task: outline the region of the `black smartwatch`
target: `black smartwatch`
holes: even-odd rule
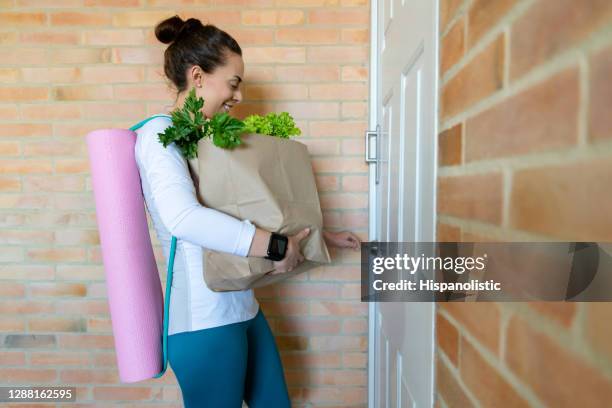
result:
[[[288,238],[284,235],[272,232],[270,238],[267,250],[267,256],[264,258],[274,261],[278,261],[282,260],[285,256],[287,248]]]

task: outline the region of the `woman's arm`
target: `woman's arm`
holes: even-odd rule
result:
[[[178,148],[173,143],[165,147],[159,141],[157,134],[172,124],[170,118],[156,118],[144,125],[138,137],[142,139],[136,152],[140,171],[147,179],[151,188],[152,199],[163,223],[173,236],[209,249],[244,256],[251,254],[255,256],[264,256],[267,249],[266,231],[257,228],[247,220],[241,220],[217,210],[202,206],[197,199],[194,185],[189,172],[187,162]],[[262,252],[264,241],[266,246]]]
[[[265,230],[260,228],[256,228],[256,229],[248,255],[248,256],[263,257],[267,256],[267,251],[269,240],[270,240],[271,232]]]

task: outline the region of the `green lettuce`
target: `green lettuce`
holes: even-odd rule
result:
[[[284,138],[287,138],[301,134],[301,130],[295,126],[293,118],[286,111],[279,114],[275,113],[269,113],[265,116],[253,115],[248,116],[244,121],[247,133],[256,133]]]

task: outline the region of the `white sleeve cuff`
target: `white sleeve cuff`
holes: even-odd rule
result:
[[[242,221],[242,228],[240,232],[236,248],[234,254],[245,257],[248,256],[249,251],[256,231],[256,227],[248,219]]]

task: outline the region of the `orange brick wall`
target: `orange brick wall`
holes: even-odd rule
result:
[[[535,240],[612,241],[612,197],[608,183],[612,176],[612,80],[612,2],[605,0],[440,0],[440,113],[438,203],[438,232],[440,241],[528,241]],[[603,303],[495,303],[439,304],[437,319],[437,405],[441,407],[561,406],[604,407],[612,402],[612,305]]]
[[[124,386],[118,381],[84,136],[90,129],[129,126],[173,103],[174,95],[167,87],[162,76],[163,44],[157,42],[152,31],[157,22],[178,12],[184,18],[193,16],[217,25],[235,36],[243,48],[245,64],[244,102],[237,109],[236,116],[286,110],[296,118],[312,156],[327,227],[355,230],[363,239],[367,239],[367,167],[363,160],[363,133],[367,125],[369,2],[357,0],[0,0],[0,333],[0,384],[66,384],[78,386],[78,399],[83,405],[107,407],[120,400],[134,400],[134,406],[180,407],[180,392],[170,369],[162,379]],[[332,252],[336,262],[278,286],[260,289],[256,293],[276,334],[295,407],[337,406],[342,407],[364,406],[367,399],[367,305],[359,302],[359,257],[352,251]],[[160,273],[165,283],[165,264],[154,232],[151,228]]]

